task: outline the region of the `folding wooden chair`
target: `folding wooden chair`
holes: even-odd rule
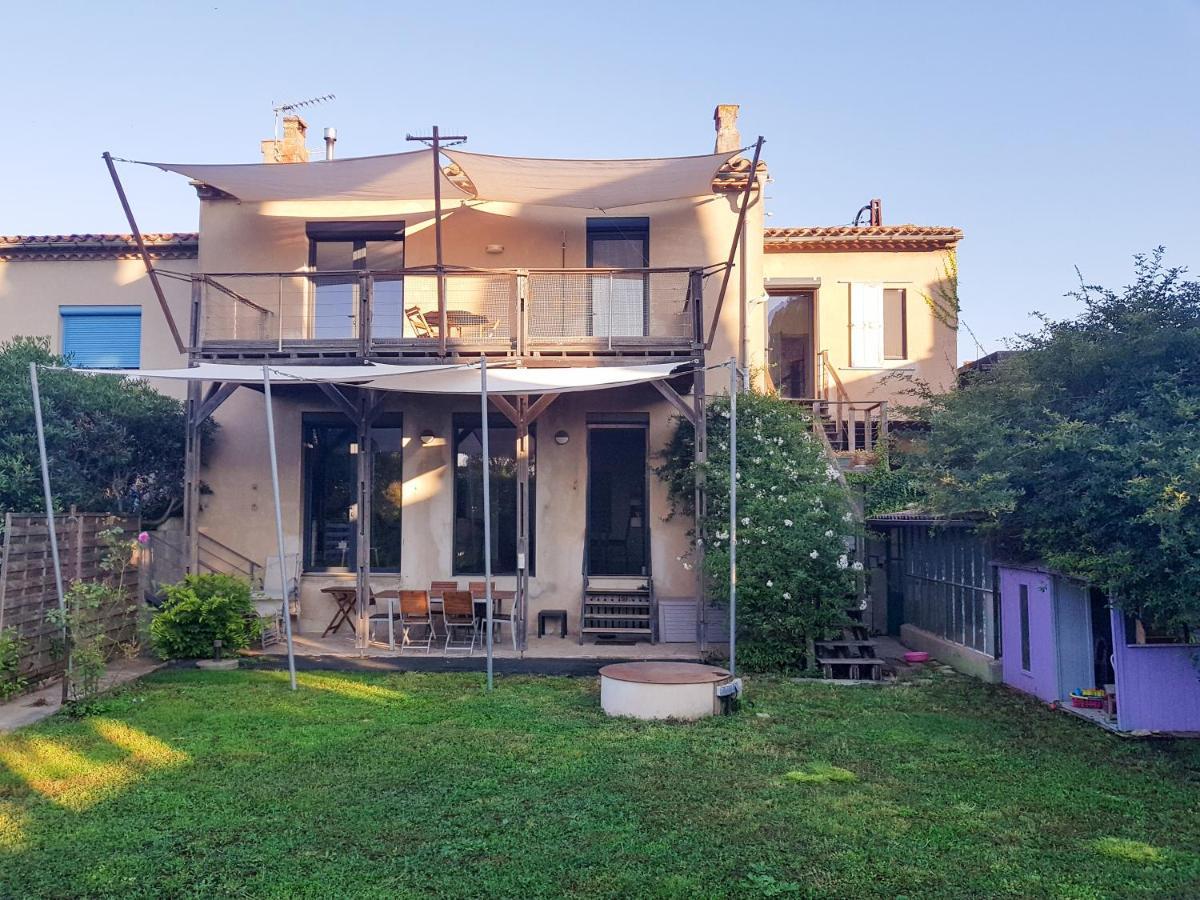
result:
[[[515,591],[497,589],[493,581],[492,586],[493,612],[492,619],[494,627],[501,627],[507,624],[511,632],[513,648],[517,649],[516,621],[514,617],[516,611],[513,602],[515,598]],[[486,599],[485,581],[473,581],[468,583],[473,600],[480,601]],[[509,601],[508,612],[499,612],[501,601]]]
[[[459,586],[456,581],[440,580],[435,580],[431,582],[429,593],[431,610],[435,615],[435,622],[441,617],[442,607],[442,599],[445,592],[459,590]]]
[[[414,336],[418,337],[431,338],[435,337],[434,331],[432,327],[428,322],[419,306],[413,306],[405,309],[405,315],[412,329]]]
[[[422,590],[401,590],[399,598],[400,618],[402,635],[400,652],[409,646],[418,648],[423,644],[427,654],[431,651],[434,635],[433,618],[431,614],[429,592]],[[423,639],[413,639],[411,631],[415,627],[424,627],[425,635]]]
[[[452,590],[443,592],[443,606],[442,615],[446,633],[446,640],[444,649],[447,654],[452,650],[466,650],[469,656],[473,654],[478,636],[478,631],[473,598],[469,591]],[[469,642],[454,641],[454,632],[456,631],[468,630],[470,635]]]

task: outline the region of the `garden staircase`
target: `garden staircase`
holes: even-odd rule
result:
[[[633,643],[641,640],[656,641],[657,610],[651,580],[644,578],[634,579],[611,577],[585,577],[581,605],[580,644],[587,636],[604,643]]]
[[[870,639],[868,627],[861,622],[862,614],[861,610],[852,610],[847,612],[852,621],[843,628],[840,638],[814,642],[816,657],[826,679],[856,681],[861,680],[880,681],[884,661],[877,655],[875,642]]]

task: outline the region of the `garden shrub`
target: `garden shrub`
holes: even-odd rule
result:
[[[27,681],[20,669],[22,643],[15,628],[9,627],[0,630],[0,701],[7,700],[25,690]]]
[[[203,658],[212,655],[214,641],[221,640],[223,651],[230,652],[242,649],[259,636],[260,625],[252,603],[249,582],[234,576],[219,574],[187,575],[180,583],[165,587],[166,601],[151,623],[150,632],[155,651],[163,658]]]
[[[854,603],[856,574],[863,566],[850,558],[856,527],[847,494],[813,430],[811,418],[798,405],[769,394],[749,393],[738,396],[738,655],[744,667],[754,670],[802,670],[816,666],[808,651],[812,641],[827,636],[845,621],[845,610]],[[727,398],[715,398],[708,405],[706,481],[707,503],[704,564],[710,598],[727,601],[729,568],[729,458],[730,406]],[[693,514],[693,426],[680,419],[656,472],[665,481],[675,511]]]

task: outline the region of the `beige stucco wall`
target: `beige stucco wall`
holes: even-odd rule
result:
[[[733,238],[740,194],[597,212],[493,203],[450,203],[443,227],[446,264],[500,268],[552,268],[586,266],[586,219],[590,216],[644,216],[650,219],[650,266],[655,267],[699,267],[725,261]],[[567,608],[572,632],[579,628],[587,484],[587,414],[616,411],[649,414],[650,465],[669,437],[674,411],[652,387],[640,387],[561,396],[537,422],[536,575],[530,579],[530,623],[542,608]],[[205,272],[300,271],[308,262],[307,220],[403,219],[406,224],[406,266],[430,265],[436,260],[429,204],[327,203],[252,204],[220,199],[201,202],[200,268]],[[379,588],[426,588],[432,580],[452,577],[453,494],[450,448],[452,413],[479,411],[476,398],[390,397],[388,409],[404,413],[404,491],[402,573],[374,577]],[[221,427],[200,475],[209,489],[202,498],[201,529],[259,562],[276,552],[261,395],[243,388],[215,416]],[[302,525],[301,421],[304,412],[333,411],[320,395],[280,391],[276,395],[278,445],[285,530],[299,544]],[[658,596],[695,597],[695,574],[678,559],[687,550],[687,520],[669,520],[665,488],[649,471],[651,571]],[[745,248],[736,261],[709,361],[722,361],[742,351],[741,297],[762,294],[762,216],[757,194],[747,217]],[[321,631],[335,608],[320,589],[352,575],[306,574],[302,590],[302,631]],[[705,317],[711,322],[721,282],[719,273],[705,281]],[[424,448],[417,437],[427,428],[441,439]],[[552,438],[560,428],[571,436],[567,446],[557,446]],[[728,380],[717,377],[711,389],[723,390]],[[485,246],[502,244],[503,253],[487,253]],[[512,586],[510,577],[496,579],[503,588]]]
[[[612,412],[648,414],[650,466],[670,436],[672,411],[652,387],[562,395],[537,421],[537,483],[533,514],[536,518],[536,575],[530,579],[530,621],[536,622],[536,611],[545,608],[567,608],[572,631],[577,630],[582,577],[587,481],[587,414]],[[431,580],[452,578],[453,492],[452,417],[457,412],[478,414],[478,400],[472,397],[448,398],[398,394],[388,400],[387,411],[403,413],[403,454],[402,573],[374,575],[376,588],[427,588]],[[221,425],[201,474],[207,489],[202,498],[201,529],[216,539],[261,562],[276,549],[262,394],[242,388],[222,407]],[[299,545],[302,531],[303,495],[301,431],[303,413],[334,410],[306,390],[292,391],[276,391],[275,412],[285,533]],[[648,471],[651,564],[656,592],[661,596],[695,596],[695,572],[684,568],[679,558],[686,551],[688,522],[681,518],[666,520],[669,508],[664,485]],[[334,605],[320,588],[354,579],[348,574],[309,574],[303,578],[301,630],[320,632],[332,616]],[[427,429],[437,436],[430,446],[423,446],[418,436]],[[560,447],[552,438],[560,429],[567,432],[570,442]],[[498,586],[512,588],[513,577],[496,577]],[[464,588],[469,577],[457,576]]]
[[[52,351],[59,352],[63,349],[59,305],[134,305],[142,307],[141,364],[143,368],[170,367],[186,364],[184,356],[178,353],[141,260],[136,259],[71,261],[55,260],[0,260],[0,341],[19,336],[45,336],[50,338]],[[165,279],[163,285],[172,311],[186,341],[190,292],[187,284]],[[164,267],[183,272],[196,271],[196,260],[179,259],[163,263]],[[180,386],[159,384],[159,390],[181,398],[186,391]]]
[[[763,278],[820,279],[815,298],[816,354],[825,349],[852,400],[883,400],[910,404],[913,399],[902,396],[903,384],[884,382],[885,377],[896,370],[914,375],[938,391],[952,387],[957,360],[957,329],[934,314],[927,297],[937,298],[937,289],[945,274],[946,251],[898,251],[894,252],[770,252],[763,255]],[[888,360],[881,368],[864,368],[851,366],[850,349],[849,291],[850,282],[877,282],[906,290],[907,360]],[[766,304],[751,303],[754,329],[759,336],[766,333]],[[755,366],[765,366],[764,339],[760,336]]]

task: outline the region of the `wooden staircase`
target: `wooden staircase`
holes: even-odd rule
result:
[[[847,612],[852,622],[843,628],[840,638],[814,642],[817,662],[821,667],[825,678],[832,680],[880,680],[884,661],[878,657],[875,642],[870,639],[868,628],[861,622],[862,611],[852,610]]]
[[[580,644],[587,635],[599,640],[629,642],[656,639],[656,612],[652,584],[648,579],[635,586],[621,585],[617,580],[608,585],[585,578],[581,609]]]

